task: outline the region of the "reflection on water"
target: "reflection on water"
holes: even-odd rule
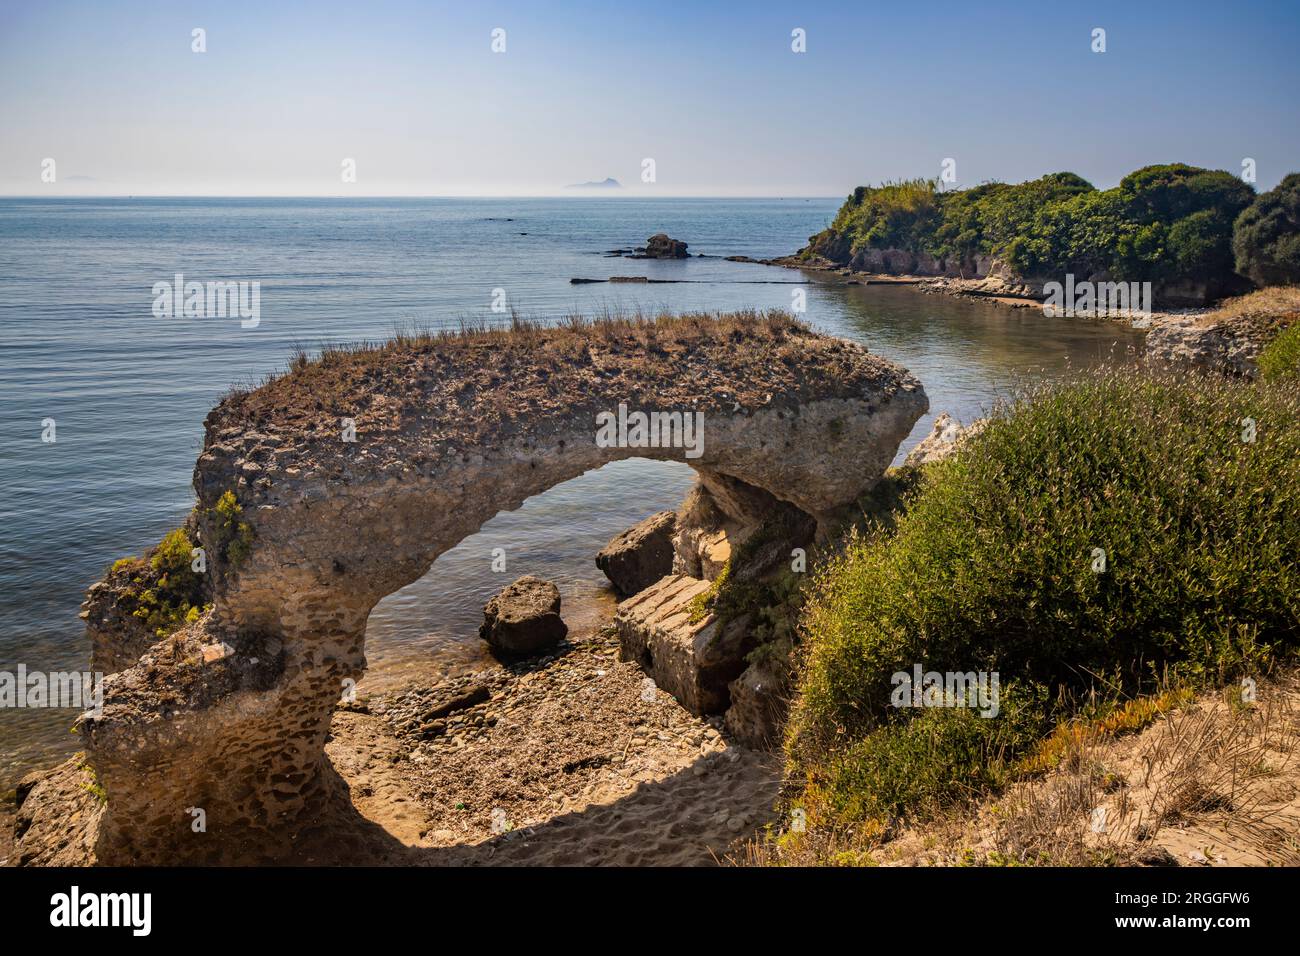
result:
[[[823,296],[824,312],[811,317],[814,325],[833,334],[858,341],[909,369],[923,384],[930,399],[930,412],[919,421],[898,457],[927,434],[935,417],[945,411],[966,423],[985,414],[998,399],[1008,397],[1013,388],[1030,380],[1108,362],[1116,363],[1132,361],[1141,345],[1143,333],[1116,324],[1092,320],[1047,318],[1040,309],[1012,307],[978,300],[926,294],[905,286],[873,285],[826,288]]]

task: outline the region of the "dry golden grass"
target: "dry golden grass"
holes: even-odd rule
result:
[[[502,431],[623,401],[655,407],[720,411],[852,396],[899,381],[899,370],[859,346],[813,332],[785,312],[744,312],[720,314],[571,316],[555,326],[517,318],[502,326],[465,324],[456,330],[406,330],[388,341],[327,348],[313,361],[300,349],[285,372],[247,390],[231,391],[209,418],[209,429],[256,428],[322,433],[336,431],[339,416],[351,416],[367,434],[408,431],[413,422],[451,442],[487,440]]]
[[[450,352],[486,346],[512,350],[542,346],[551,351],[576,354],[585,346],[629,340],[652,349],[662,339],[683,344],[734,336],[779,336],[790,333],[810,334],[807,326],[784,311],[745,310],[729,313],[628,313],[607,311],[597,317],[572,314],[553,324],[512,313],[508,323],[467,320],[452,328],[434,328],[411,325],[397,329],[389,340],[326,345],[314,361],[299,347],[291,357],[286,373],[268,376],[263,385],[311,368],[370,363],[377,358],[406,356],[433,351]]]
[[[1206,325],[1244,321],[1270,326],[1277,320],[1282,320],[1289,316],[1293,320],[1300,312],[1300,286],[1273,286],[1224,300],[1213,310],[1202,317],[1201,322]]]
[[[1095,721],[1074,723],[1047,737],[1034,756],[1039,764],[1053,766],[1046,774],[1038,766],[1000,796],[972,808],[958,808],[921,826],[900,829],[871,821],[854,829],[822,830],[811,819],[806,833],[776,832],[749,844],[733,863],[748,865],[1137,865],[1156,862],[1185,865],[1298,865],[1300,854],[1300,673],[1293,671],[1276,680],[1259,684],[1256,703],[1243,703],[1237,686],[1193,697],[1177,689],[1135,701]]]
[[[1300,812],[1296,747],[1300,740],[1296,685],[1293,679],[1261,688],[1258,703],[1243,706],[1235,687],[1218,696],[1209,695],[1166,715],[1128,746],[1118,746],[1099,737],[1079,740],[1059,772],[1039,782],[1018,786],[998,804],[991,851],[1006,860],[1074,865],[1129,862],[1167,853],[1166,862],[1295,865],[1300,862]]]

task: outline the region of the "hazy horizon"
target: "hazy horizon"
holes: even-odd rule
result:
[[[1300,132],[1292,96],[1300,84],[1300,9],[1268,0],[1243,5],[1091,3],[1083,13],[1020,2],[990,7],[932,4],[923,25],[905,9],[866,10],[841,2],[810,9],[763,2],[733,12],[668,1],[649,9],[583,1],[550,11],[512,2],[464,8],[391,0],[364,5],[162,4],[133,0],[110,6],[73,0],[43,5],[0,4],[0,196],[251,198],[547,197],[840,198],[859,185],[939,175],[945,159],[954,160],[950,189],[991,181],[1017,182],[1068,169],[1104,189],[1141,166],[1174,161],[1238,172],[1251,158],[1262,190],[1300,167]],[[608,177],[621,181],[622,190],[564,188]],[[1096,29],[1105,30],[1105,52],[1094,52]],[[641,181],[647,159],[654,161],[654,182]]]

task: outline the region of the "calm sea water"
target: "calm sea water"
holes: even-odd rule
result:
[[[660,230],[688,242],[692,253],[768,257],[791,252],[830,221],[840,200],[649,200],[584,198],[517,200],[0,200],[0,595],[0,671],[84,669],[89,653],[77,612],[85,590],[114,558],[139,552],[181,521],[192,506],[190,480],[206,412],[226,389],[283,368],[293,348],[385,338],[397,328],[502,319],[490,310],[495,289],[503,289],[509,307],[546,320],[577,311],[789,308],[796,272],[706,258],[662,263],[602,257],[606,250],[636,245]],[[510,578],[530,572],[558,582],[571,628],[593,625],[614,606],[593,555],[611,536],[654,511],[677,506],[692,481],[686,465],[633,460],[610,465],[534,497],[440,558],[425,578],[386,598],[370,617],[367,646],[373,685],[481,662],[476,631],[483,603]],[[969,421],[1019,379],[1122,355],[1135,336],[1109,325],[1046,319],[1040,314],[880,287],[831,287],[808,283],[808,319],[814,326],[858,341],[911,369],[925,383],[933,407],[907,444],[919,439],[940,410]],[[151,286],[179,273],[198,280],[259,280],[262,322],[253,330],[228,319],[155,319]],[[0,711],[0,787],[72,750],[71,711]],[[615,274],[690,281],[663,285],[570,285],[570,277],[606,278]],[[510,556],[507,576],[490,573],[491,549],[502,545]],[[55,419],[57,442],[42,442],[43,420]]]

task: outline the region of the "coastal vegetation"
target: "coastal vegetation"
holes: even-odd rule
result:
[[[1237,221],[1233,241],[1236,271],[1262,286],[1300,283],[1300,173],[1291,173],[1274,189],[1262,194],[1245,210]]]
[[[1257,362],[1262,378],[1271,381],[1288,378],[1292,379],[1293,386],[1300,373],[1300,325],[1291,325],[1282,331],[1261,350]]]
[[[1150,281],[1159,286],[1203,284],[1212,298],[1250,287],[1244,276],[1260,285],[1294,282],[1300,274],[1300,174],[1289,175],[1277,189],[1257,197],[1253,187],[1230,173],[1179,164],[1148,166],[1126,176],[1113,189],[1099,190],[1072,172],[1053,173],[1022,184],[988,183],[964,190],[943,190],[937,181],[920,179],[854,189],[827,230],[812,237],[803,255],[845,264],[869,250],[899,250],[961,265],[961,272],[974,271],[976,259],[996,260],[1020,276],[1103,275],[1118,281]]]
[[[117,603],[122,612],[138,619],[158,638],[164,637],[197,618],[208,606],[206,576],[193,569],[192,551],[194,544],[185,528],[171,530],[144,558],[126,557],[113,563],[106,578],[118,591]]]
[[[252,526],[243,519],[243,510],[232,490],[227,490],[221,495],[212,511],[212,515],[216,536],[216,545],[218,553],[223,556],[232,568],[238,566],[248,554],[251,548],[253,533]]]
[[[786,734],[788,774],[811,828],[878,835],[902,820],[926,819],[1050,767],[1080,723],[1135,730],[1193,690],[1261,676],[1296,650],[1300,629],[1300,397],[1292,379],[1257,381],[1133,369],[1109,369],[1034,388],[996,411],[986,427],[948,460],[927,465],[893,523],[850,536],[842,554],[826,563],[812,584],[802,617],[799,691]],[[995,718],[968,706],[893,707],[894,675],[919,665],[926,671],[999,674],[1001,701]]]

